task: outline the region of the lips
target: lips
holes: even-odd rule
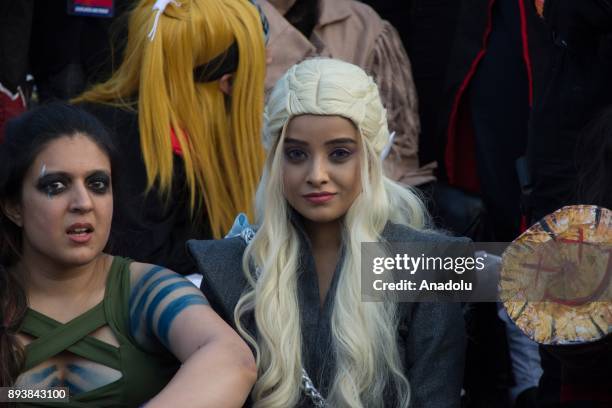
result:
[[[321,204],[327,202],[333,198],[336,194],[337,193],[323,192],[317,192],[315,193],[310,193],[302,196],[304,197],[304,198],[312,203],[317,204]]]
[[[75,223],[66,229],[66,233],[68,234],[70,240],[74,242],[79,244],[86,243],[91,239],[94,229],[92,225],[88,223]]]

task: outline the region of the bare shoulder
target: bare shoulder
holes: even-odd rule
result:
[[[158,265],[136,262],[130,263],[130,308],[134,307],[137,298],[140,298],[140,303],[146,302],[151,295],[158,292],[163,288],[166,289],[161,292],[168,295],[178,292],[186,292],[202,295],[197,287],[189,280],[185,277],[165,267]]]
[[[164,345],[169,348],[169,337],[172,322],[183,312],[194,307],[208,306],[208,302],[198,288],[190,281],[181,275],[163,266],[135,262],[130,265],[130,295],[129,299],[130,321],[130,327],[131,333],[140,344],[148,349],[154,349],[154,338]]]
[[[161,266],[152,264],[137,262],[132,262],[130,265],[130,286],[133,288],[137,282],[147,275],[151,276],[158,272],[164,271],[171,273],[176,273],[168,269]]]

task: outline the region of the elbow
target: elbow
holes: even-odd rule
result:
[[[251,389],[252,389],[256,382],[258,377],[257,372],[257,367],[255,361],[253,357],[251,357],[252,362],[249,365],[244,367],[242,371],[242,380],[248,387],[249,393]]]
[[[258,375],[258,371],[255,359],[253,354],[249,348],[245,346],[246,350],[246,355],[243,372],[244,371],[245,380],[249,385],[249,389],[253,387],[253,386],[257,380]]]
[[[241,370],[241,374],[244,379],[245,383],[249,383],[249,389],[254,385],[257,379],[257,367],[255,359],[250,349],[246,346],[244,346],[245,350],[245,354],[242,359]]]
[[[233,355],[236,361],[235,368],[235,375],[236,381],[240,387],[250,391],[257,379],[257,365],[253,354],[248,346],[243,342],[241,341],[234,346]]]
[[[227,390],[214,402],[208,401],[209,405],[204,405],[216,407],[219,406],[237,408],[242,407],[251,391],[251,390],[257,379],[257,367],[253,354],[247,345],[237,335],[235,339],[220,341],[213,347],[209,349],[209,352],[216,356],[217,367],[216,372],[217,389]]]

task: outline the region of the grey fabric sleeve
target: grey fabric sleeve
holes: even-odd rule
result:
[[[410,408],[460,408],[460,396],[463,380],[466,342],[464,321],[460,303],[413,303],[410,308],[410,312],[406,319],[406,335],[403,339],[405,348],[405,364],[411,389]]]
[[[411,389],[411,397],[410,408],[459,408],[463,379],[466,344],[465,326],[461,304],[452,302],[444,303],[419,302],[421,303],[402,303],[400,309],[403,317],[400,325],[400,341],[404,342],[405,358],[404,363]],[[434,231],[418,231],[402,225],[387,224],[383,236],[390,242],[444,242],[471,243],[470,239],[463,237],[450,237]]]
[[[247,283],[242,270],[242,258],[246,245],[243,239],[239,237],[220,240],[189,240],[186,245],[189,253],[197,266],[198,270],[203,276],[200,288],[209,301],[214,310],[229,324],[234,328],[233,315],[234,309]]]

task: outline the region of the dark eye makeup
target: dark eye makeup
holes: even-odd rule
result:
[[[99,194],[105,194],[109,190],[111,179],[110,181],[110,176],[106,173],[102,171],[96,171],[85,180],[88,186],[94,193]]]
[[[292,147],[288,148],[287,147],[284,151],[285,156],[290,162],[294,163],[298,163],[306,159],[307,158],[307,154],[306,153],[303,149]]]
[[[345,148],[335,148],[330,154],[331,159],[336,162],[342,162],[348,159],[352,156],[353,152],[351,149]]]
[[[36,187],[38,191],[51,197],[58,195],[69,189],[72,183],[72,179],[68,174],[61,172],[47,174],[39,178],[36,184]],[[110,190],[111,180],[110,176],[107,172],[99,170],[94,172],[85,178],[86,187],[95,194],[101,195],[106,193]]]
[[[343,147],[336,147],[329,153],[329,157],[332,162],[341,163],[349,159],[353,154],[353,150],[349,148]],[[299,148],[291,147],[287,147],[284,152],[285,156],[289,162],[294,163],[299,163],[307,159],[308,155],[303,149]]]
[[[67,189],[70,183],[70,178],[66,175],[59,173],[52,173],[43,176],[39,178],[37,182],[36,187],[39,191],[49,196],[53,196],[57,195],[61,193]]]

